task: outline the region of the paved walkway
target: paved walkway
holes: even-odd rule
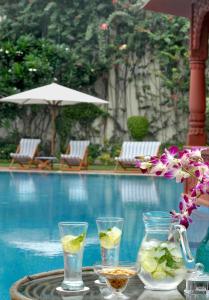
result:
[[[37,168],[28,169],[12,168],[13,169],[6,167],[0,167],[0,172],[8,172],[27,173],[46,173],[65,174],[92,174],[111,175],[121,175],[140,176],[151,176],[147,174],[142,174],[137,170],[130,171],[116,170],[118,171],[112,170],[88,170],[74,171],[70,171],[52,170],[41,170]]]

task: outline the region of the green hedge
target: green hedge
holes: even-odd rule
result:
[[[0,159],[2,160],[7,159],[11,159],[10,154],[11,153],[12,153],[16,152],[17,146],[16,144],[0,144]]]
[[[128,118],[127,125],[129,132],[131,136],[134,140],[139,141],[144,139],[148,133],[149,127],[149,123],[146,117],[142,116],[132,116]]]

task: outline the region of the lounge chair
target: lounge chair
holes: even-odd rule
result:
[[[20,164],[21,167],[25,168],[27,167],[28,169],[31,165],[31,164],[35,163],[35,156],[37,155],[38,147],[41,141],[40,139],[30,139],[22,138],[18,147],[16,153],[10,153],[10,155],[12,159],[10,166],[11,168],[13,164],[16,163]]]
[[[88,164],[87,159],[88,152],[87,154],[89,143],[91,142],[87,141],[70,141],[67,148],[66,154],[61,154],[61,168],[62,170],[66,169],[71,170],[81,170],[82,167],[87,168]],[[65,166],[66,164],[67,166],[67,167]]]
[[[122,149],[120,155],[120,156],[115,158],[116,162],[116,170],[119,164],[124,169],[132,167],[135,167],[136,159],[136,157],[145,156],[154,156],[158,154],[160,145],[162,143],[158,142],[152,142],[147,141],[143,142],[123,142]]]

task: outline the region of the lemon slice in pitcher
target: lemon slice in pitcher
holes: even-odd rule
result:
[[[116,227],[113,227],[104,232],[100,232],[99,235],[100,240],[101,244],[102,247],[106,249],[110,249],[115,247],[119,244],[121,236],[122,233],[120,229]]]
[[[61,240],[62,245],[63,249],[63,251],[69,253],[74,254],[80,251],[80,250],[83,245],[84,237],[85,237],[84,234],[82,234],[78,236],[68,235],[64,236]]]

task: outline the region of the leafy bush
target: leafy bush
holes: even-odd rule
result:
[[[114,161],[114,160],[111,156],[109,152],[104,152],[100,155],[102,156],[99,156],[99,160],[100,160],[102,164],[107,166],[108,165],[112,165]]]
[[[133,139],[139,141],[143,139],[148,133],[149,125],[149,123],[146,117],[142,116],[131,116],[130,118],[129,116],[127,123],[128,129],[130,134]]]
[[[105,140],[104,145],[102,148],[102,152],[108,152],[112,158],[113,158],[119,155],[121,150],[121,145],[120,143],[110,142],[109,140]]]
[[[17,145],[15,144],[0,144],[0,159],[3,160],[10,159],[10,153],[12,153],[16,152]]]
[[[113,144],[111,148],[111,157],[113,157],[114,158],[119,156],[120,154],[122,145],[120,144]]]
[[[117,156],[119,156],[121,148],[121,144],[115,143],[111,143],[107,140],[106,139],[103,146],[99,144],[90,144],[89,148],[88,149],[88,160],[89,164],[93,164],[98,159],[101,163],[105,165],[109,165],[114,163],[114,158]]]
[[[102,146],[98,144],[90,144],[88,148],[88,160],[89,164],[93,164],[97,157],[98,158],[101,154],[101,150]]]

